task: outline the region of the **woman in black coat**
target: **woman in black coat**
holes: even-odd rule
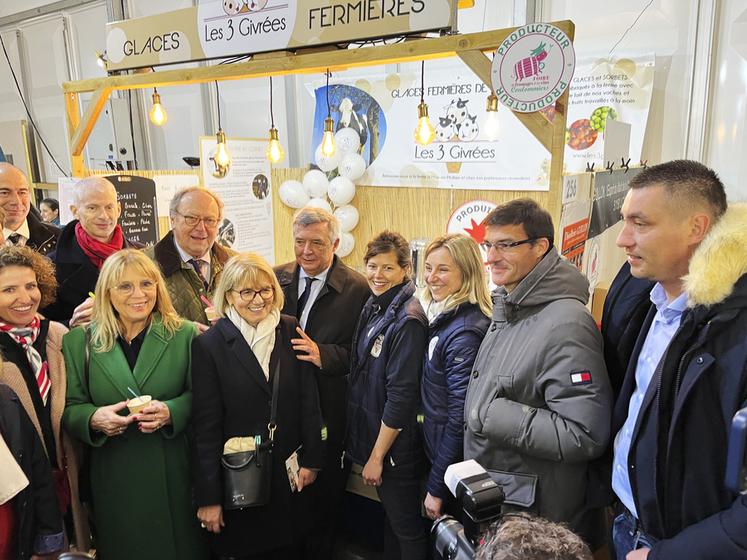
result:
[[[298,491],[313,483],[323,462],[322,422],[315,377],[309,365],[296,359],[291,342],[296,336],[297,319],[279,314],[283,304],[283,293],[271,268],[258,254],[245,253],[233,257],[224,269],[216,290],[214,305],[222,317],[213,327],[193,341],[192,350],[194,451],[195,455],[195,489],[199,519],[206,530],[213,534],[213,551],[222,558],[270,559],[293,558],[292,545],[302,526],[300,496],[292,492],[285,462],[300,446]],[[268,442],[274,375],[280,375],[277,403],[276,429],[274,436],[270,498],[266,505],[237,510],[224,508],[221,458],[227,439],[260,435],[263,442]]]

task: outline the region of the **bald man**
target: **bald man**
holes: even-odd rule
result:
[[[6,162],[0,162],[0,205],[5,213],[5,219],[3,225],[3,235],[6,245],[27,246],[45,255],[54,250],[60,231],[58,227],[43,222],[36,211],[31,205],[31,188],[25,174],[18,168]]]
[[[114,185],[103,177],[89,177],[78,182],[74,187],[74,198],[70,208],[75,219],[64,227],[58,241],[57,249],[48,256],[55,263],[58,286],[56,302],[41,311],[47,318],[68,324],[72,327],[89,322],[93,304],[89,293],[94,291],[101,267],[108,256],[124,248],[142,248],[141,244],[126,239],[118,222],[121,211]]]

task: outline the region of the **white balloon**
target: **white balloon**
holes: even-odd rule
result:
[[[359,133],[354,128],[344,127],[335,133],[335,144],[337,148],[343,155],[355,152],[359,149],[361,142]]]
[[[350,232],[356,227],[359,221],[359,212],[354,206],[350,205],[339,206],[334,212],[334,216],[338,219],[342,232]]]
[[[345,257],[349,255],[353,250],[355,246],[355,239],[351,233],[345,232],[341,235],[339,246],[335,252],[340,258]]]
[[[318,167],[324,172],[328,172],[336,169],[340,161],[340,150],[336,149],[333,156],[329,157],[324,156],[321,151],[321,145],[316,148],[315,154],[315,161]]]
[[[313,198],[324,197],[329,186],[329,181],[325,173],[317,169],[313,169],[306,173],[303,179],[303,186],[309,196]]]
[[[351,180],[343,176],[339,176],[330,181],[327,193],[330,200],[337,206],[342,206],[351,202],[355,195],[355,185]]]
[[[341,159],[338,170],[340,175],[354,181],[358,179],[365,173],[366,167],[365,159],[359,153],[351,153],[346,155]]]
[[[309,197],[305,190],[303,185],[300,181],[294,180],[287,180],[280,185],[279,192],[279,196],[283,203],[293,208],[301,208],[309,202]]]
[[[318,208],[326,210],[328,213],[332,213],[332,209],[330,203],[324,198],[319,197],[315,197],[308,201],[305,206],[310,207]]]

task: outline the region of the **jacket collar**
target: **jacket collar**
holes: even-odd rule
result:
[[[183,262],[175,245],[173,231],[169,231],[163,239],[154,246],[154,255],[155,259],[159,264],[165,278],[167,278],[183,268],[192,268],[187,264]],[[230,257],[229,253],[216,240],[210,250],[211,256],[211,265],[214,271],[216,265],[222,267]]]
[[[260,364],[238,328],[228,318],[222,318],[216,323],[215,327],[226,342],[227,347],[234,353],[238,361],[248,375],[268,396],[272,396],[272,392],[270,382],[274,373],[275,365],[280,356],[277,350],[280,346],[278,337],[281,336],[280,327],[281,321],[276,328],[276,342],[271,355],[270,364],[270,380],[266,379]]]
[[[683,279],[689,307],[710,306],[724,302],[732,293],[740,278],[747,274],[747,203],[735,203],[730,205],[726,212],[714,226],[698,247],[690,260],[688,275]]]
[[[98,361],[104,373],[125,399],[131,398],[128,387],[135,389],[141,394],[147,393],[146,387],[147,381],[158,365],[163,354],[168,346],[169,338],[159,314],[155,313],[153,316],[140,352],[141,357],[145,355],[149,359],[138,359],[134,372],[130,370],[125,355],[118,342],[115,341],[112,351],[106,353],[90,352],[91,361]],[[117,372],[115,376],[112,372]]]

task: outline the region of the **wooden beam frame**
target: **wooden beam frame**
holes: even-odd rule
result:
[[[255,78],[303,73],[322,73],[327,70],[340,71],[349,68],[401,63],[458,56],[492,91],[491,74],[491,61],[485,53],[495,51],[516,28],[508,28],[463,35],[456,34],[437,38],[421,39],[368,48],[316,51],[283,52],[257,57],[245,62],[135,74],[120,75],[63,83],[63,91],[66,97],[67,120],[71,142],[71,158],[74,174],[80,176],[85,172],[82,155],[84,147],[99,116],[112,91],[137,89]],[[568,93],[568,89],[556,103],[556,114],[552,124],[539,113],[513,113],[551,154],[550,177],[551,205],[548,209],[554,217],[559,217]],[[84,92],[95,92],[94,98],[81,119],[76,96]],[[569,19],[551,23],[561,30],[573,41],[575,34],[575,25]]]

